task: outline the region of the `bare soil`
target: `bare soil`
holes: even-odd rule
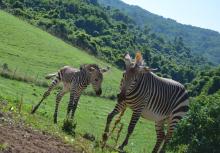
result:
[[[0,152],[3,153],[79,153],[83,151],[81,151],[75,147],[68,144],[65,144],[60,138],[50,135],[46,133],[37,131],[17,124],[17,125],[10,122],[1,122],[0,120],[0,145],[4,144],[5,148],[0,148]]]

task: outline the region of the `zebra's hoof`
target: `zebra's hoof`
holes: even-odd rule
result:
[[[54,119],[54,124],[57,124],[57,119]]]
[[[31,112],[31,114],[34,114],[35,113],[35,109],[32,109]]]
[[[162,150],[158,153],[166,153],[164,152],[166,151]]]
[[[118,152],[121,153],[125,153],[127,152],[123,150],[123,146],[119,146],[118,148]]]
[[[102,139],[104,143],[107,139],[108,138],[107,133],[105,133],[102,135]]]

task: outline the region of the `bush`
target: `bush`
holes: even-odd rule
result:
[[[198,153],[206,153],[210,152],[215,153],[220,152],[220,113],[219,115],[220,109],[220,93],[216,93],[216,94],[208,96],[200,96],[195,99],[191,101],[190,110],[187,115],[180,123],[177,128],[177,129],[174,134],[172,141],[170,142],[169,149],[174,151],[175,152],[179,151],[183,152]]]
[[[212,94],[219,90],[220,88],[220,77],[219,76],[215,76],[214,78],[213,76],[213,80],[211,85],[209,89],[208,90],[208,94]]]

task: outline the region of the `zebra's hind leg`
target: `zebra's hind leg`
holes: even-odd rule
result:
[[[155,126],[157,137],[156,143],[152,152],[153,153],[157,153],[161,145],[161,144],[163,141],[165,137],[164,126],[164,120],[160,121],[159,121],[155,123]]]
[[[59,78],[55,78],[52,82],[51,84],[48,88],[48,89],[44,94],[40,102],[35,106],[31,112],[31,114],[34,114],[45,98],[46,99],[50,94],[50,93],[56,85],[60,82]]]
[[[54,122],[56,125],[57,121],[57,114],[59,106],[59,104],[63,96],[65,95],[66,91],[64,90],[62,90],[57,94],[56,99],[56,104],[54,114]]]
[[[171,138],[174,130],[177,124],[182,118],[183,117],[185,116],[187,111],[189,110],[188,101],[187,99],[186,101],[185,101],[174,109],[172,113],[168,119],[168,127],[167,134],[166,134],[164,143],[160,152],[160,153],[164,153],[166,148],[166,146]]]
[[[31,114],[34,114],[39,107],[43,101],[45,99],[49,96],[51,91],[52,91],[53,87],[54,86],[50,86],[46,92],[44,94],[42,98],[38,104],[32,109]]]
[[[161,148],[160,153],[165,153],[166,147],[170,140],[172,136],[174,130],[177,124],[182,117],[177,115],[176,116],[172,116],[168,118],[168,125],[167,134],[166,134],[163,146]]]

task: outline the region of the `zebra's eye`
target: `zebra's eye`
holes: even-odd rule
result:
[[[98,80],[96,77],[95,81],[97,82]]]

